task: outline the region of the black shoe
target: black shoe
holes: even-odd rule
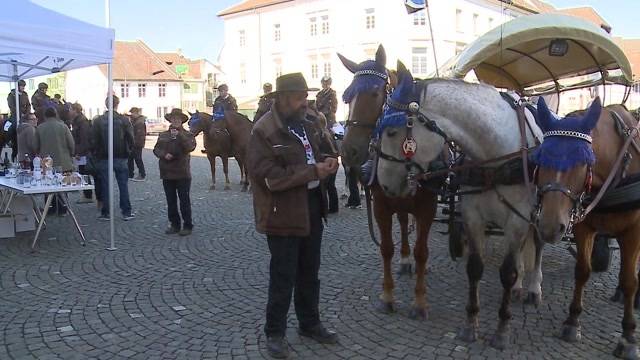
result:
[[[182,236],[188,236],[192,234],[192,228],[183,228],[183,229],[179,231],[179,235]]]
[[[180,229],[172,226],[170,226],[165,230],[165,234],[169,235],[178,234],[180,231]]]
[[[330,214],[334,214],[339,212],[339,210],[337,209],[329,209],[328,212]]]
[[[267,338],[267,350],[269,355],[273,358],[281,359],[285,359],[289,357],[289,349],[288,344],[286,340],[283,336],[272,336]]]
[[[298,328],[298,333],[300,336],[312,338],[318,342],[324,344],[337,344],[338,340],[337,334],[335,332],[327,330],[322,324],[320,324],[308,329]]]

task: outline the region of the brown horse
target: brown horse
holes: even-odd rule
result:
[[[214,121],[210,114],[196,111],[196,113],[190,113],[189,127],[191,132],[194,136],[198,136],[202,131],[203,135],[204,145],[208,160],[210,165],[212,180],[211,190],[215,190],[216,178],[216,157],[220,157],[222,161],[225,183],[224,190],[230,190],[230,182],[228,172],[228,158],[232,155],[231,138],[229,132],[225,129],[219,129],[212,126]],[[244,170],[238,161],[242,175]]]
[[[225,115],[223,119],[213,121],[211,128],[218,131],[227,131],[230,137],[231,143],[231,152],[237,161],[241,169],[241,178],[242,190],[243,192],[247,191],[249,187],[248,172],[246,165],[247,149],[251,133],[254,124],[243,114],[233,111],[225,111]]]
[[[590,187],[596,193],[606,184],[610,174],[614,173],[616,181],[624,185],[625,174],[634,174],[627,177],[633,179],[635,175],[640,174],[640,148],[637,143],[638,133],[632,131],[632,143],[627,149],[623,150],[628,137],[623,130],[635,128],[638,122],[622,105],[611,105],[602,109],[598,98],[588,111],[557,121],[551,117],[543,101],[538,104],[538,122],[546,135],[545,141],[535,156],[535,161],[539,166],[537,182],[539,189],[538,222],[542,236],[546,242],[556,242],[571,228],[575,219],[584,221],[575,224],[573,232],[577,246],[577,262],[575,268],[575,286],[573,299],[569,309],[569,317],[564,321],[561,336],[564,341],[574,342],[581,339],[581,326],[578,318],[583,309],[582,299],[585,285],[591,273],[591,256],[595,236],[599,232],[615,235],[620,247],[621,264],[619,277],[624,296],[624,314],[622,322],[622,336],[613,354],[626,359],[638,359],[635,335],[634,299],[638,286],[636,266],[640,252],[640,211],[636,203],[611,205],[606,194],[593,211],[583,217],[582,199],[589,194]],[[617,169],[615,165],[625,152],[632,156]],[[592,143],[584,135],[591,131]],[[607,187],[607,193],[616,185]]]
[[[426,319],[426,296],[425,277],[428,252],[427,244],[429,231],[437,208],[437,195],[420,187],[414,196],[402,198],[392,198],[387,196],[375,182],[371,187],[373,197],[374,215],[381,236],[380,249],[383,260],[383,290],[377,309],[387,314],[394,311],[394,282],[391,270],[391,261],[395,251],[392,236],[393,215],[397,214],[401,229],[401,274],[411,273],[410,257],[410,248],[408,238],[408,213],[414,214],[417,222],[417,238],[414,250],[414,258],[416,265],[415,301],[409,314],[411,318]],[[345,67],[355,75],[350,87],[345,90],[343,99],[349,106],[349,118],[346,124],[347,130],[342,149],[342,158],[347,166],[360,166],[367,160],[369,143],[378,119],[382,112],[388,90],[388,83],[393,87],[396,82],[395,76],[389,82],[389,73],[386,69],[386,56],[384,48],[380,45],[376,53],[376,59],[363,62],[358,64],[338,54]]]

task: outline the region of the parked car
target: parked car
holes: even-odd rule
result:
[[[147,135],[152,134],[158,134],[164,131],[167,131],[169,127],[169,122],[163,119],[156,119],[147,118],[146,123]]]

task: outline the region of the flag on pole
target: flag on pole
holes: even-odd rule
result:
[[[419,11],[423,9],[427,6],[427,0],[405,0],[405,5],[408,13],[410,14]]]

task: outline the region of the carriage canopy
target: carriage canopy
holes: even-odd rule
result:
[[[592,23],[575,17],[558,14],[537,14],[516,18],[497,27],[472,42],[457,56],[448,61],[440,70],[441,76],[452,78],[463,78],[473,69],[479,81],[501,88],[511,89],[526,95],[542,94],[596,85],[609,84],[630,85],[633,80],[631,66],[627,57],[609,34]]]

